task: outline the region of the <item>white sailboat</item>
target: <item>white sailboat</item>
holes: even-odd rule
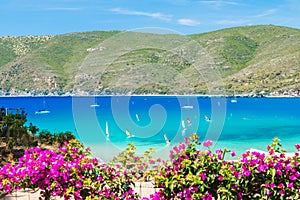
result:
[[[106,135],[106,140],[109,140],[110,135],[108,127],[108,122],[106,120],[106,127],[105,131]]]
[[[135,115],[138,122],[140,121],[139,115],[136,113],[136,115]]]
[[[205,119],[207,122],[211,122],[211,120],[206,114]]]
[[[190,118],[187,118],[186,120],[188,124],[188,126],[191,126],[192,124],[192,120],[191,122]]]
[[[231,103],[237,103],[237,99],[235,95],[235,90],[234,92],[232,100],[231,98]]]
[[[170,140],[166,134],[164,134],[164,138],[167,144],[170,144],[171,141]]]
[[[184,136],[186,132],[187,129],[183,129],[181,133],[182,133],[182,136]]]
[[[50,110],[46,109],[46,101],[44,96],[43,103],[43,109],[41,109],[35,112],[35,114],[49,114],[50,112]]]
[[[108,122],[106,120],[106,131],[105,132],[108,137],[110,136],[110,135],[108,127]]]
[[[188,97],[187,101],[187,105],[182,106],[182,108],[187,109],[193,109],[193,105],[190,105],[190,102]]]
[[[182,119],[181,124],[183,129],[186,129],[185,121],[183,120]]]
[[[132,132],[128,132],[130,131],[126,129],[125,134],[126,134],[128,138],[134,137],[135,136],[130,133]]]

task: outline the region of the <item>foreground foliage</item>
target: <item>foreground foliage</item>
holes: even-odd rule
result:
[[[59,152],[37,148],[32,148],[26,151],[24,156],[16,163],[9,163],[0,168],[0,189],[8,194],[15,190],[24,188],[39,189],[41,196],[45,199],[58,196],[68,199],[72,198],[77,199],[142,199],[132,189],[135,180],[144,180],[152,177],[155,171],[154,184],[159,190],[149,197],[154,200],[173,199],[263,199],[300,199],[300,158],[299,153],[285,154],[279,139],[275,138],[268,148],[268,153],[253,151],[247,151],[237,160],[225,160],[225,155],[229,153],[234,157],[236,152],[218,149],[214,154],[211,149],[213,142],[209,140],[200,143],[197,135],[193,134],[190,138],[186,139],[185,143],[181,143],[170,152],[170,161],[158,161],[152,159],[153,148],[141,156],[135,154],[135,148],[132,143],[109,164],[100,164],[98,160],[91,157],[89,149],[84,149],[82,144],[76,140],[72,140],[61,147]],[[296,148],[300,151],[300,144],[295,144]],[[165,166],[156,167],[159,163]]]
[[[108,165],[112,167],[116,168],[121,171],[132,175],[134,181],[147,181],[151,180],[162,167],[166,165],[166,161],[160,158],[156,159],[153,158],[153,155],[155,152],[154,148],[150,148],[149,150],[145,151],[143,155],[137,155],[136,152],[136,148],[133,143],[129,143],[127,148],[115,157],[113,159]]]
[[[254,152],[246,151],[238,161],[228,161],[224,160],[225,154],[230,152],[226,150],[218,150],[214,154],[208,147],[213,143],[210,141],[206,141],[202,144],[208,150],[199,150],[195,147],[200,144],[196,135],[189,140],[187,140],[185,144],[181,144],[173,149],[170,156],[173,163],[164,168],[155,179],[155,185],[160,188],[160,191],[152,195],[152,199],[241,199],[298,199],[300,190],[300,170],[299,166],[300,160],[299,154],[295,153],[292,157],[288,157],[280,151],[283,150],[278,139],[274,139],[272,145],[268,146],[268,154],[252,151]],[[233,151],[230,155],[235,156]],[[299,149],[300,145],[295,145]]]
[[[27,126],[26,124],[27,120],[27,113],[23,109],[17,108],[6,108],[2,107],[0,110],[0,166],[4,165],[9,161],[15,161],[19,158],[24,155],[24,150],[31,147],[35,147],[39,146],[49,148],[53,148],[57,149],[65,144],[63,143],[75,139],[74,133],[69,132],[50,133],[48,130],[43,130],[39,131],[39,128],[31,123]],[[10,111],[15,110],[15,113]]]

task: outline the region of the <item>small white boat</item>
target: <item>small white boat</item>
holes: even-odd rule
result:
[[[95,104],[91,104],[90,107],[99,107],[101,105]]]
[[[182,106],[182,108],[187,109],[193,109],[193,106],[191,105],[184,105],[186,106]]]
[[[41,109],[35,112],[35,114],[49,114],[50,112],[50,110],[46,109],[47,105],[46,107],[46,101],[44,96],[43,103],[43,109]]]
[[[237,103],[237,99],[231,99],[231,103]]]
[[[45,109],[37,111],[36,110],[35,114],[49,114],[51,112],[48,110],[43,110]]]

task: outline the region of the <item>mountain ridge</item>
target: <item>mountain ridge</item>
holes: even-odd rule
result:
[[[0,95],[59,95],[144,94],[169,94],[174,95],[187,94],[210,95],[214,94],[235,95],[289,95],[298,96],[300,87],[300,30],[287,27],[268,25],[249,26],[229,28],[211,32],[184,36],[170,34],[166,35],[144,33],[113,31],[104,31],[82,32],[51,36],[38,36],[0,37]]]

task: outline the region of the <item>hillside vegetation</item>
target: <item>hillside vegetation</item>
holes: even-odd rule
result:
[[[0,93],[4,95],[17,94],[32,95],[43,94],[68,95],[75,94],[79,95],[98,94],[192,94],[257,95],[299,95],[300,83],[300,30],[291,28],[268,25],[237,27],[207,33],[184,36],[169,34],[157,34],[130,32],[109,31],[105,32],[86,32],[52,36],[0,37]]]

